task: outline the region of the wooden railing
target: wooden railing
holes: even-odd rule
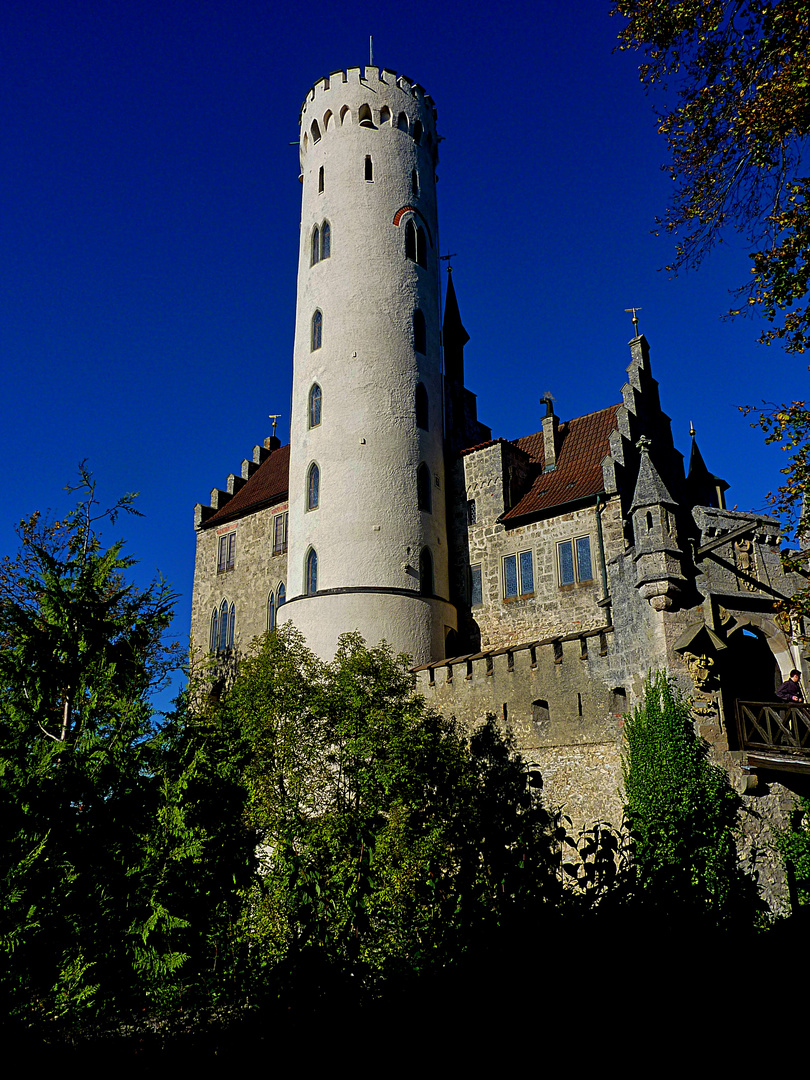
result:
[[[769,760],[783,759],[784,763],[781,767],[787,767],[792,760],[801,766],[810,765],[810,706],[805,704],[774,702],[754,702],[737,700],[736,705],[737,729],[740,749],[756,756],[764,755]]]

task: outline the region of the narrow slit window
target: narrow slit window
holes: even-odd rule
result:
[[[410,260],[416,262],[417,256],[417,244],[416,229],[412,220],[408,219],[405,228],[405,256]]]
[[[423,130],[421,122],[417,120],[414,124],[412,135],[414,140],[417,144],[421,144]]]
[[[417,487],[418,507],[421,511],[432,512],[432,497],[430,471],[426,464],[422,463],[417,470]]]
[[[322,347],[323,316],[320,310],[316,310],[312,318],[311,333],[311,350],[314,351]]]
[[[373,182],[373,164],[371,156],[366,154],[364,172],[366,182]]]
[[[433,571],[433,562],[431,553],[428,548],[423,548],[420,554],[419,571],[420,569],[420,594],[428,596],[432,596],[434,592]]]
[[[414,196],[418,196],[419,190],[418,174],[416,169],[413,169],[411,176],[411,183],[412,193]]]
[[[325,186],[324,166],[319,167],[318,192],[323,194]]]
[[[314,463],[310,467],[307,480],[307,510],[314,510],[318,508],[319,504],[319,479],[320,477],[318,465]]]
[[[482,582],[482,568],[480,564],[470,567],[470,602],[471,606],[478,606],[483,603]]]
[[[269,632],[275,630],[275,594],[271,591],[268,598],[267,611],[267,631]]]
[[[311,548],[307,555],[306,564],[306,594],[313,595],[318,591],[318,559],[316,551]]]
[[[320,386],[316,383],[311,387],[309,398],[309,427],[314,428],[320,426],[321,422],[322,392]]]

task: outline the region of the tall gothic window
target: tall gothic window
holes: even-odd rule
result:
[[[313,510],[318,508],[319,504],[319,469],[316,463],[312,463],[308,472],[307,485],[307,510]]]
[[[331,253],[331,228],[328,221],[324,221],[321,231],[321,259],[326,259],[330,257]]]
[[[305,587],[307,595],[312,595],[316,593],[318,588],[318,560],[316,550],[310,549],[307,555],[306,562],[306,580]]]
[[[318,263],[320,258],[320,231],[317,225],[316,225],[313,231],[311,239],[311,265],[314,265]]]
[[[426,238],[424,229],[420,226],[416,226],[410,218],[405,227],[405,253],[407,258],[421,266],[426,267],[427,263],[426,254]]]
[[[315,382],[310,391],[309,398],[309,427],[314,428],[320,426],[321,422],[321,416],[322,394],[320,386]]]
[[[219,620],[219,639],[217,647],[217,652],[222,652],[226,650],[228,646],[229,636],[229,611],[227,601],[223,600],[220,607]]]
[[[322,344],[323,318],[322,314],[320,310],[316,310],[312,318],[311,331],[311,350],[314,351],[321,348]]]
[[[273,592],[271,591],[268,598],[267,611],[267,632],[271,631],[275,629],[275,597]]]

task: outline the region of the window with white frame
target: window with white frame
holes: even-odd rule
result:
[[[502,562],[503,592],[504,600],[534,594],[533,561],[532,551],[525,551],[504,557]]]
[[[288,512],[284,512],[274,516],[273,527],[273,543],[272,554],[277,555],[287,551]]]
[[[236,532],[235,530],[219,538],[218,549],[217,573],[222,573],[234,569],[235,565],[236,537]]]
[[[559,581],[561,586],[566,586],[593,581],[593,575],[590,536],[583,536],[562,542],[557,545]]]

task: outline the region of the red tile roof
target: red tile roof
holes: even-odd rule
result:
[[[286,445],[272,452],[268,458],[264,461],[240,490],[222,507],[205,522],[205,527],[225,521],[279,501],[288,494],[289,484],[289,466],[290,446]]]
[[[604,489],[601,462],[609,452],[609,435],[617,426],[616,413],[620,405],[614,405],[607,408],[560,424],[558,430],[557,468],[552,472],[543,473],[545,462],[542,431],[513,441],[513,445],[528,454],[538,471],[529,489],[516,504],[505,513],[502,520],[512,520],[596,495]]]

